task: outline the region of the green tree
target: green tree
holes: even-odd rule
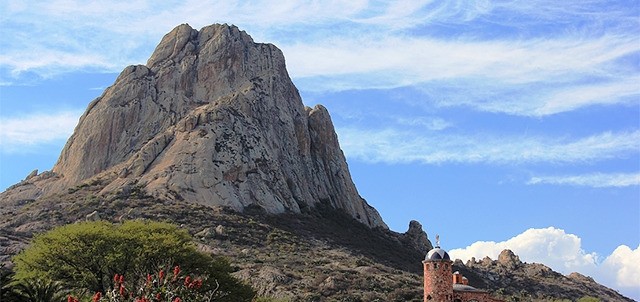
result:
[[[124,275],[128,279],[141,284],[148,273],[156,273],[157,267],[171,267],[178,264],[185,270],[219,282],[219,292],[225,294],[219,301],[250,301],[254,294],[250,287],[242,284],[230,275],[231,269],[227,261],[221,258],[214,258],[197,250],[190,235],[185,231],[172,224],[136,220],[117,225],[102,221],[71,224],[55,228],[34,238],[29,247],[13,258],[15,265],[16,279],[21,280],[40,278],[62,282],[69,288],[81,293],[85,290],[84,294],[103,293],[112,288],[114,274]],[[203,286],[203,290],[218,286],[214,284]]]
[[[600,299],[593,297],[589,296],[585,296],[577,300],[577,302],[600,302]]]

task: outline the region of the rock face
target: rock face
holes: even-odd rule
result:
[[[402,235],[409,244],[412,247],[423,255],[425,255],[433,248],[432,244],[428,238],[427,234],[423,230],[422,225],[418,221],[412,220],[410,222],[408,231]]]
[[[128,66],[118,77],[115,83],[89,105],[51,172],[34,175],[0,195],[1,199],[33,199],[97,179],[109,181],[102,193],[114,192],[123,188],[135,186],[158,198],[189,201],[212,206],[225,206],[241,211],[247,206],[256,205],[270,213],[301,212],[320,202],[342,209],[369,227],[386,227],[379,214],[360,197],[353,183],[328,112],[323,106],[305,107],[286,70],[283,53],[273,45],[254,43],[251,37],[234,26],[214,25],[197,30],[184,23],[164,36],[146,65]]]

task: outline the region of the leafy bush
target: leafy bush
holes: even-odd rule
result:
[[[16,279],[23,280],[38,278],[62,282],[68,288],[80,293],[84,290],[93,293],[99,292],[106,293],[114,290],[113,277],[117,273],[132,281],[131,288],[138,288],[144,282],[148,273],[157,272],[159,267],[172,267],[179,264],[187,271],[212,281],[203,285],[202,290],[207,291],[217,288],[218,298],[214,301],[251,301],[254,295],[251,288],[241,283],[230,275],[232,271],[228,262],[221,258],[214,258],[197,250],[189,234],[172,224],[157,222],[128,221],[120,225],[99,221],[74,224],[55,228],[48,232],[35,237],[29,247],[14,257]],[[142,275],[141,279],[135,278]]]

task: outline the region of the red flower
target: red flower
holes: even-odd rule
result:
[[[195,285],[195,288],[199,288],[201,287],[203,283],[202,279],[198,279],[194,281]]]
[[[67,302],[78,302],[78,299],[73,297],[74,296],[68,295]]]
[[[159,279],[163,279],[165,275],[165,274],[163,270],[160,270],[159,273]]]
[[[175,277],[176,276],[180,273],[180,268],[179,266],[175,266],[173,272]]]
[[[182,302],[181,298],[180,297],[176,297],[173,301],[174,302]]]
[[[191,282],[191,278],[190,276],[186,276],[185,280],[184,281],[184,286],[188,286]]]
[[[126,292],[125,286],[122,284],[121,283],[119,290],[120,295],[124,297]]]
[[[120,284],[124,283],[124,277],[125,276],[121,275],[119,277],[119,282]]]
[[[152,277],[153,278],[151,274],[147,274],[146,282],[145,283],[145,287],[151,286],[150,285],[152,281]]]
[[[113,279],[114,283],[118,283],[119,281],[119,275],[117,274],[115,274]]]
[[[93,302],[97,302],[101,299],[102,295],[101,292],[96,292],[93,297],[92,300]]]
[[[162,301],[161,293],[157,293],[155,298],[156,298],[157,301]]]

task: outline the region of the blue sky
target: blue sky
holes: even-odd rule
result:
[[[542,262],[564,273],[581,272],[640,300],[640,173],[640,1],[541,0],[481,1],[286,1],[194,1],[97,1],[53,0],[49,1],[2,1],[0,5],[0,185],[2,189],[21,180],[33,169],[50,170],[82,111],[129,64],[144,64],[163,35],[179,24],[188,23],[196,29],[212,23],[233,23],[249,33],[256,41],[273,43],[284,51],[288,69],[307,106],[322,103],[330,110],[355,182],[362,196],[375,206],[392,229],[405,232],[410,219],[420,220],[431,238],[440,233],[443,246],[460,258],[489,256],[495,258],[502,248],[511,248],[526,262]]]

